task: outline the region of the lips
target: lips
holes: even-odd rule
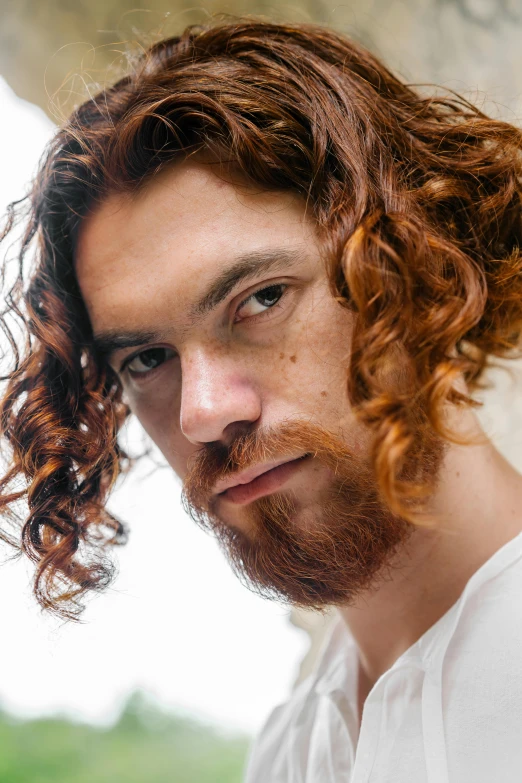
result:
[[[301,467],[303,460],[309,455],[303,455],[296,458],[288,458],[256,466],[239,474],[229,477],[216,485],[215,492],[220,498],[239,505],[243,505],[263,496],[276,491]]]
[[[291,457],[287,457],[265,463],[256,465],[240,473],[231,475],[224,479],[217,482],[214,488],[214,494],[221,494],[230,488],[237,485],[248,484],[262,474],[278,466],[295,459]]]

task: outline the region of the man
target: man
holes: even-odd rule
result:
[[[317,668],[286,704],[274,711],[252,750],[247,773],[248,783],[331,783],[373,781],[517,781],[522,775],[522,681],[519,662],[522,643],[522,479],[480,431],[471,395],[491,358],[514,356],[520,345],[522,320],[521,131],[488,117],[462,99],[419,95],[357,44],[323,28],[238,21],[184,32],[144,53],[127,77],[82,105],[58,133],[35,181],[20,268],[4,319],[16,314],[32,340],[10,375],[0,417],[12,464],[0,488],[4,515],[25,496],[29,513],[20,513],[23,549],[37,564],[36,593],[43,606],[69,617],[79,613],[84,592],[105,586],[110,575],[102,547],[122,537],[122,527],[103,507],[120,469],[128,465],[116,436],[126,416],[134,413],[182,480],[189,513],[218,537],[239,577],[266,596],[319,610],[335,605],[338,616]],[[23,288],[23,258],[35,237],[39,243],[36,265]],[[11,486],[22,475],[28,489]]]

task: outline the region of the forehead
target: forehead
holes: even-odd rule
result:
[[[268,192],[246,183],[237,176],[206,163],[184,162],[175,165],[153,178],[144,189],[134,195],[110,194],[84,221],[79,234],[75,259],[75,267],[79,285],[95,331],[120,326],[135,328],[175,317],[191,304],[207,284],[237,256],[276,247],[292,249],[307,248],[314,239],[314,224],[305,214],[304,202],[294,194]]]

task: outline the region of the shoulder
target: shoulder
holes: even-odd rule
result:
[[[465,760],[467,771],[472,763],[479,780],[485,780],[486,769],[494,776],[507,764],[506,770],[511,772],[514,764],[522,764],[521,726],[522,722],[522,669],[520,662],[522,651],[522,535],[504,547],[487,563],[483,573],[478,572],[476,581],[472,588],[456,608],[456,616],[453,620],[453,632],[450,637],[441,662],[441,692],[445,729],[450,765],[456,771]]]
[[[449,639],[447,654],[449,659],[472,655],[477,661],[490,659],[498,653],[500,657],[499,662],[509,663],[515,653],[518,660],[522,638],[522,533],[495,553],[490,559],[470,580],[460,600],[454,608],[453,631]]]

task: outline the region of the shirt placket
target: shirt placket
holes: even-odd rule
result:
[[[354,768],[350,783],[369,783],[383,737],[388,743],[391,739],[390,734],[389,706],[386,691],[391,679],[397,677],[403,679],[411,673],[425,673],[420,661],[412,659],[404,662],[401,666],[389,670],[382,675],[372,688],[364,704],[359,736],[356,751]],[[407,710],[407,705],[402,706]]]

